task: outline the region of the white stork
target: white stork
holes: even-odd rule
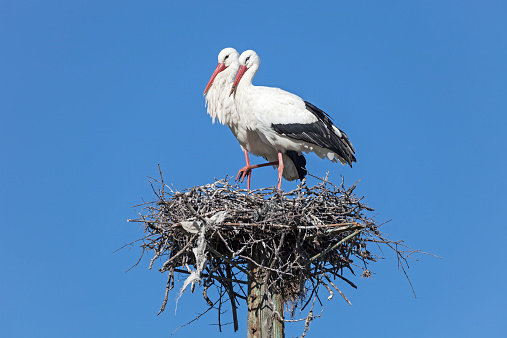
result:
[[[241,183],[247,176],[247,188],[250,189],[251,173],[251,169],[271,165],[278,165],[278,157],[277,150],[268,144],[262,141],[259,135],[256,131],[247,129],[248,116],[242,116],[238,114],[233,97],[230,96],[230,89],[234,81],[234,77],[239,69],[239,53],[233,48],[225,48],[218,54],[218,64],[207,85],[204,92],[207,109],[208,114],[212,117],[214,123],[216,118],[221,123],[228,126],[239,142],[242,149],[245,155],[246,166],[239,170],[237,179],[241,178]],[[304,156],[294,152],[288,151],[284,156],[284,163],[287,164],[283,170],[283,177],[290,181],[297,179],[302,179],[306,174],[304,167],[306,163]],[[261,156],[270,162],[258,165],[250,165],[249,156],[249,152],[257,156]]]
[[[327,158],[333,162],[339,161],[343,164],[349,164],[352,168],[352,162],[356,162],[354,149],[346,134],[334,125],[327,114],[310,103],[293,94],[278,88],[259,86],[253,86],[252,81],[260,65],[260,59],[254,51],[246,50],[239,58],[240,66],[230,93],[234,95],[238,113],[242,116],[248,116],[247,128],[257,132],[262,141],[278,151],[278,189],[281,190],[281,174],[285,164],[282,155],[292,151],[299,153],[312,151],[322,158]]]

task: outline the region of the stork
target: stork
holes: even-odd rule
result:
[[[240,66],[229,95],[234,94],[237,110],[240,116],[249,116],[246,128],[256,131],[263,142],[276,149],[278,156],[278,189],[281,190],[281,179],[284,168],[284,161],[283,154],[290,152],[313,152],[323,159],[327,158],[333,162],[339,162],[343,164],[349,164],[352,168],[352,162],[356,162],[354,155],[355,151],[346,134],[332,123],[330,116],[312,104],[291,93],[278,88],[252,85],[252,81],[260,65],[260,58],[253,50],[246,50],[239,58]]]
[[[241,183],[247,176],[247,189],[250,190],[251,176],[251,170],[255,168],[271,165],[279,165],[277,150],[270,145],[262,141],[258,133],[247,128],[251,116],[238,114],[234,100],[229,94],[236,74],[239,68],[239,53],[233,48],[225,48],[218,54],[218,64],[213,73],[204,91],[206,105],[208,114],[211,116],[214,124],[216,118],[222,124],[227,125],[239,142],[245,156],[246,165],[238,171],[236,179],[241,179]],[[302,179],[306,174],[305,166],[306,162],[304,156],[293,151],[289,151],[284,154],[284,161],[287,165],[282,170],[283,177],[290,181],[297,179]],[[250,165],[249,152],[257,156],[261,156],[270,162],[257,165]]]

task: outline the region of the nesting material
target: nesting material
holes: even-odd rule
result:
[[[309,315],[302,319],[309,323],[313,317],[313,305],[322,290],[331,299],[336,291],[350,304],[340,285],[356,286],[353,281],[354,275],[370,276],[369,264],[379,258],[371,253],[370,246],[385,246],[394,249],[401,264],[414,250],[400,251],[401,242],[392,242],[381,234],[376,223],[367,213],[373,210],[354,194],[355,184],[346,188],[343,181],[337,186],[326,179],[311,188],[303,181],[295,190],[280,193],[274,187],[250,191],[244,190],[224,179],[205,185],[186,189],[180,192],[170,188],[161,179],[152,184],[157,199],[140,206],[139,218],[131,221],[143,223],[146,235],[142,242],[143,253],[152,253],[151,268],[156,261],[160,261],[159,272],[169,272],[165,296],[160,312],[164,310],[177,273],[183,274],[185,279],[181,293],[189,286],[193,293],[196,283],[202,285],[204,299],[210,307],[222,308],[229,301],[236,330],[237,328],[236,308],[241,299],[246,300],[248,296],[247,284],[252,275],[252,268],[263,270],[262,278],[272,294],[281,294],[288,311],[294,315],[296,309],[302,310],[311,303]],[[207,289],[212,286],[217,288],[216,299],[209,299]]]

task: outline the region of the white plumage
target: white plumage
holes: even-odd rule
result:
[[[251,117],[247,115],[240,115],[237,110],[234,99],[230,94],[230,90],[234,81],[234,77],[239,69],[239,53],[233,48],[225,48],[218,54],[218,64],[204,92],[207,109],[208,114],[212,117],[214,123],[216,119],[222,124],[227,125],[239,142],[241,147],[245,154],[246,166],[239,171],[238,176],[247,177],[248,189],[250,189],[250,185],[251,169],[263,166],[267,164],[251,166],[249,160],[248,152],[257,156],[261,156],[271,163],[268,165],[278,164],[278,157],[277,150],[268,143],[262,141],[259,134],[254,130],[247,128]],[[284,160],[286,165],[283,171],[283,177],[290,181],[300,178],[301,168],[296,168],[294,161],[303,166],[304,157],[288,153],[295,158],[284,155]]]
[[[227,90],[231,85],[239,68],[239,53],[233,48],[225,48],[218,54],[218,64],[204,92],[205,98],[205,103],[207,107],[207,112],[212,118],[214,124],[216,119],[222,124],[227,125],[232,128],[236,126],[238,121],[237,112],[234,102],[228,95]]]
[[[322,158],[327,158],[334,162],[339,161],[343,164],[351,164],[356,161],[354,154],[354,149],[346,134],[334,125],[326,113],[295,95],[278,88],[259,86],[253,86],[252,81],[260,65],[260,59],[254,51],[249,50],[242,53],[239,60],[240,66],[231,93],[235,91],[235,102],[239,114],[249,118],[245,121],[247,129],[256,131],[263,142],[269,145],[278,151],[285,154],[289,151],[302,152],[313,152]],[[283,162],[278,165],[283,167]]]

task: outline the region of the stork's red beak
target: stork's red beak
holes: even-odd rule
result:
[[[217,75],[228,67],[223,64],[224,63],[219,63],[213,73],[211,78],[208,83],[206,87],[203,95],[207,95],[206,94],[213,83],[214,80]]]
[[[233,95],[231,94],[235,93],[237,86],[239,83],[244,74],[248,69],[246,66],[241,65],[239,69],[235,78],[235,80],[231,89],[230,95]]]

